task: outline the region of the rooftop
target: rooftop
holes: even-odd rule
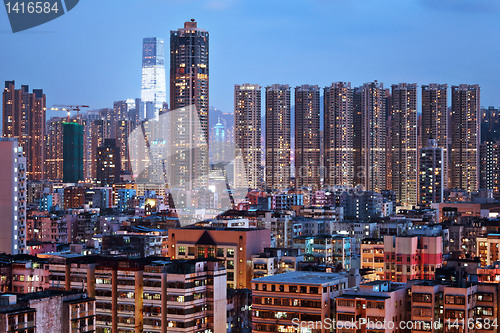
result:
[[[253,283],[274,283],[289,284],[312,285],[319,285],[335,283],[342,279],[347,279],[347,274],[343,273],[330,273],[320,272],[298,271],[291,272],[268,276],[263,277],[252,280]]]

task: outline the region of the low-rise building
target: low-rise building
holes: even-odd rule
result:
[[[399,323],[407,320],[407,291],[406,284],[382,280],[365,283],[359,286],[345,290],[342,294],[335,299],[337,328],[343,327],[343,330],[337,330],[337,332],[347,333],[364,332],[378,332],[382,333],[399,332]],[[353,322],[357,324],[357,328],[352,326]]]
[[[30,333],[43,333],[48,332],[55,333],[78,332],[95,332],[95,302],[93,298],[89,298],[86,293],[77,292],[48,290],[39,292],[23,294],[0,294],[0,332],[7,332]]]
[[[174,259],[216,258],[224,261],[227,272],[227,284],[229,288],[249,288],[252,277],[252,256],[261,253],[266,247],[270,247],[271,239],[270,230],[266,229],[248,228],[216,228],[186,227],[184,228],[173,228],[168,230],[168,256]]]
[[[55,289],[85,291],[96,300],[96,332],[133,332],[137,330],[147,332],[226,332],[226,271],[220,261],[208,259],[182,260],[171,260],[161,257],[153,257],[134,259],[98,256],[83,256],[67,255],[50,257],[50,287]]]
[[[434,279],[436,268],[442,267],[443,259],[443,242],[441,236],[384,236],[384,253],[385,257],[384,264],[384,269],[385,279],[396,282],[405,282],[416,279],[429,280]]]
[[[384,280],[385,276],[384,271],[384,240],[379,238],[367,238],[362,241],[361,248],[361,267],[359,268],[369,271],[365,278],[371,281],[376,280]]]
[[[297,271],[264,277],[252,280],[252,332],[300,332],[299,323],[311,321],[317,324],[316,330],[310,332],[331,332],[325,327],[319,327],[323,324],[327,324],[333,315],[333,308],[334,298],[340,295],[343,290],[349,288],[349,279],[347,273],[337,273],[305,272]]]

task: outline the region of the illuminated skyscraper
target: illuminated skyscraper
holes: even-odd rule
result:
[[[303,85],[295,88],[295,171],[296,187],[300,188],[304,187],[316,190],[320,188],[320,162],[321,158],[320,151],[320,90],[319,86]]]
[[[257,189],[261,182],[261,160],[262,156],[261,133],[261,86],[254,84],[244,84],[242,85],[235,85],[234,95],[235,101],[235,143],[237,148],[241,150],[241,154],[244,162],[244,168],[240,168],[235,172],[236,180],[236,187]]]
[[[50,180],[62,180],[63,176],[63,125],[65,121],[66,123],[66,118],[58,117],[53,117],[47,124],[47,135],[46,139],[47,143],[46,148],[46,178]],[[92,160],[88,163],[92,165],[94,161]]]
[[[27,159],[27,178],[34,180],[40,180],[45,177],[44,166],[46,149],[45,144],[46,99],[45,95],[41,89],[34,89],[30,93],[28,85],[22,85],[20,89],[15,89],[15,81],[6,81],[3,93],[3,137],[17,137],[20,145]]]
[[[461,84],[460,86],[451,86],[452,96],[451,135],[451,140],[450,181],[449,188],[456,188],[472,192],[477,190],[479,185],[479,154],[480,132],[479,128],[480,112],[480,89],[479,85],[473,85]]]
[[[172,140],[169,144],[172,150],[169,154],[175,159],[170,163],[170,167],[175,166],[175,170],[172,170],[172,182],[183,186],[188,183],[191,189],[206,187],[209,164],[208,145],[203,145],[202,142],[208,142],[209,134],[208,112],[209,102],[209,33],[205,30],[199,28],[193,18],[190,22],[185,22],[184,27],[170,32],[170,102],[171,110],[182,109],[177,113],[178,117],[172,120],[169,129]],[[190,106],[194,107],[198,116],[196,120],[192,119],[192,114]]]
[[[225,127],[222,123],[219,117],[217,124],[214,125],[214,129],[213,140],[211,143],[212,159],[211,163],[215,164],[224,162],[225,150],[226,143],[225,140]]]
[[[266,139],[266,187],[272,190],[284,190],[290,188],[290,173],[291,163],[290,159],[291,143],[291,116],[290,89],[288,85],[274,84],[266,87],[266,123],[265,127],[266,131],[265,135]]]
[[[420,149],[420,155],[419,186],[419,204],[429,207],[431,203],[441,203],[443,200],[444,180],[443,173],[443,149],[437,146],[437,139],[429,139],[427,146]]]
[[[141,99],[144,105],[142,109],[141,120],[146,119],[146,107],[147,103],[151,103],[152,107],[154,107],[154,116],[157,120],[159,113],[159,111],[166,102],[166,84],[165,61],[165,44],[163,39],[154,37],[143,39],[142,73]]]
[[[335,82],[329,87],[325,87],[324,94],[324,146],[325,186],[332,186],[337,185],[350,186],[354,186],[354,140],[353,133],[354,127],[353,91],[349,82]]]
[[[386,188],[386,142],[387,138],[386,133],[385,100],[385,91],[381,82],[373,81],[355,89],[353,96],[354,107],[353,122],[354,170],[354,185],[362,185],[368,191],[380,192]]]
[[[400,83],[396,85],[392,85],[392,147],[391,151],[392,161],[392,189],[395,193],[398,204],[410,208],[417,204],[418,184],[418,167],[417,132],[417,84]]]
[[[107,185],[112,185],[119,182],[120,178],[120,150],[116,143],[116,139],[105,139],[103,145],[97,149],[97,154],[96,158],[97,162],[97,166],[96,177],[97,181]]]
[[[443,152],[443,164],[442,168],[444,185],[446,188],[448,173],[448,155],[449,151],[448,122],[447,91],[447,84],[430,84],[428,85],[422,85],[422,113],[421,136],[421,143],[424,148],[431,139],[436,140],[437,147],[442,148]]]

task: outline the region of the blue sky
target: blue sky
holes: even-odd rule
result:
[[[47,95],[47,104],[89,104],[92,108],[111,107],[113,100],[140,97],[141,51],[142,38],[150,36],[169,38],[169,31],[181,27],[185,21],[195,17],[199,26],[210,32],[210,105],[227,112],[233,110],[233,88],[235,83],[258,83],[264,86],[272,83],[329,85],[332,81],[351,81],[354,86],[377,79],[387,85],[400,82],[415,82],[420,85],[433,82],[453,84],[476,83],[482,85],[481,105],[500,105],[500,26],[499,21],[500,3],[496,0],[211,0],[82,0],[75,8],[64,16],[36,28],[15,34],[11,33],[5,11],[0,9],[0,82],[15,79],[17,85],[28,84],[33,88],[43,88]]]

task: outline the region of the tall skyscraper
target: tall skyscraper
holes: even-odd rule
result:
[[[320,189],[320,162],[321,158],[320,147],[320,90],[319,86],[314,85],[303,85],[295,88],[295,176],[297,188],[309,188],[315,190]]]
[[[22,85],[20,89],[15,89],[15,81],[6,81],[3,93],[3,137],[17,137],[27,159],[27,178],[34,180],[40,180],[45,177],[44,166],[46,149],[45,144],[46,98],[41,89],[34,89],[30,93],[28,85]]]
[[[479,85],[475,85],[459,84],[461,85],[451,87],[452,94],[451,137],[450,182],[448,187],[460,189],[470,192],[477,191],[479,184],[479,154],[480,132],[479,126],[480,112],[480,89]]]
[[[193,18],[190,22],[185,22],[184,27],[170,32],[170,101],[171,111],[185,107],[184,111],[179,111],[177,116],[172,120],[170,128],[172,141],[170,146],[174,149],[170,154],[175,159],[170,165],[175,165],[175,169],[171,172],[174,182],[182,186],[189,183],[191,189],[206,187],[209,163],[208,145],[196,145],[195,142],[208,141],[209,133],[208,111],[209,107],[209,33],[205,30],[199,28]],[[196,108],[198,119],[193,120],[191,116],[190,105]]]
[[[354,119],[353,96],[353,91],[349,82],[335,82],[329,87],[325,87],[324,92],[324,150],[325,186],[332,186],[337,185],[350,186],[354,186]]]
[[[386,128],[385,123],[386,119],[385,114],[386,110],[385,105],[385,91],[382,83],[375,81],[363,85],[355,90],[353,98],[354,104],[354,114],[353,118],[354,126],[353,136],[354,154],[355,180],[354,185],[362,185],[368,191],[380,192],[386,188]]]
[[[225,141],[226,131],[221,119],[219,117],[218,122],[214,126],[213,140],[211,143],[212,158],[211,163],[215,164],[220,163],[225,163],[225,153],[226,143]]]
[[[97,157],[96,155],[97,164],[96,179],[102,183],[108,185],[112,185],[119,182],[120,176],[120,150],[116,143],[116,139],[105,139],[103,145],[97,149]]]
[[[266,187],[272,190],[284,190],[290,188],[290,173],[291,163],[290,159],[291,145],[291,113],[290,90],[289,85],[274,84],[266,87],[266,116],[265,120],[266,165]]]
[[[141,118],[142,120],[146,119],[146,104],[149,102],[154,110],[154,117],[157,119],[160,110],[166,102],[166,84],[165,61],[165,44],[162,38],[151,37],[151,38],[143,38],[142,72],[141,100],[144,104],[142,110]]]
[[[234,91],[235,107],[234,115],[235,119],[235,142],[236,148],[241,150],[241,154],[243,158],[244,168],[235,171],[235,179],[236,187],[241,188],[245,188],[257,189],[261,183],[261,161],[262,155],[261,132],[261,87],[256,84],[245,84],[241,85],[235,85]]]
[[[430,84],[428,85],[422,85],[422,110],[421,137],[420,141],[424,148],[431,139],[435,139],[437,146],[443,150],[443,164],[442,168],[444,185],[446,188],[448,179],[448,166],[449,140],[448,133],[449,129],[448,118],[447,95],[447,84]]]
[[[27,253],[26,248],[26,183],[26,159],[23,155],[22,147],[19,144],[17,138],[0,138],[0,185],[1,189],[0,194],[0,252],[15,254],[22,253]]]
[[[429,139],[427,146],[420,149],[420,155],[419,186],[419,204],[426,206],[430,206],[431,203],[439,203],[443,201],[444,182],[443,163],[444,156],[442,148],[438,147],[436,139]]]
[[[397,203],[406,207],[411,207],[417,205],[418,185],[418,163],[417,136],[417,84],[400,83],[396,85],[392,85],[392,147],[391,151],[392,157],[392,190],[395,192]]]
[[[483,141],[480,145],[480,189],[490,189],[494,191],[495,197],[499,197],[500,187],[500,141]]]
[[[83,126],[75,122],[65,122],[63,125],[63,182],[68,183],[76,183],[84,179],[83,176]]]
[[[63,124],[66,120],[66,118],[60,117],[55,117],[48,120],[46,132],[47,132],[46,139],[46,162],[45,166],[46,170],[46,179],[53,180],[62,180],[63,176]],[[94,161],[90,161],[91,164]]]

